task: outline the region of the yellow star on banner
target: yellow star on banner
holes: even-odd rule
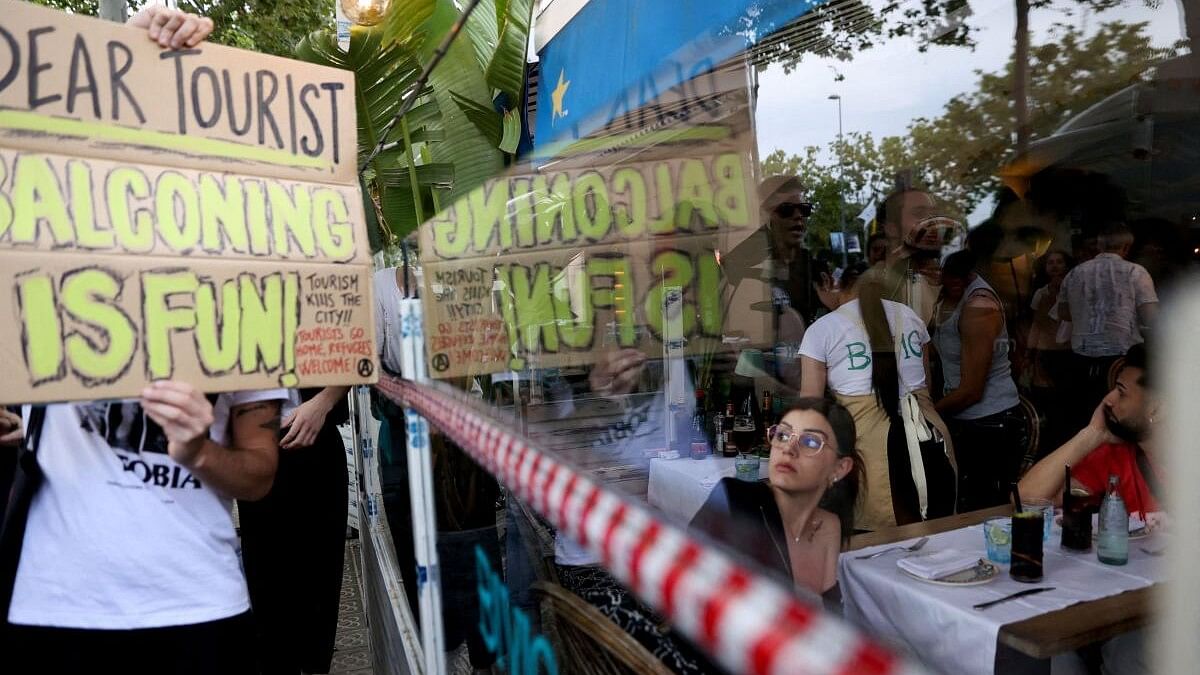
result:
[[[565,96],[570,85],[570,81],[565,80],[565,70],[560,70],[560,74],[557,85],[551,94],[553,106],[552,115],[552,123],[559,118],[567,116],[568,112],[563,106]]]

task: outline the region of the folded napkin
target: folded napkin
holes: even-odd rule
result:
[[[926,579],[939,579],[974,567],[979,561],[979,556],[977,552],[966,552],[953,549],[946,549],[940,551],[906,557],[897,560],[897,566],[913,575]]]

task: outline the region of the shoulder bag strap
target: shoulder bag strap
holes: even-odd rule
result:
[[[0,525],[0,626],[6,625],[21,554],[26,525],[32,500],[44,477],[37,460],[37,450],[45,419],[46,409],[44,405],[32,406],[23,442],[18,452],[17,462],[11,488],[4,506],[3,519]]]

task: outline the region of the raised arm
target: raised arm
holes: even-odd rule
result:
[[[175,381],[157,381],[143,390],[141,404],[146,413],[161,426],[168,440],[168,453],[174,460],[188,469],[202,482],[225,497],[249,500],[259,499],[269,493],[277,466],[281,403],[277,400],[252,402],[233,407],[230,412],[231,448],[215,443],[209,437],[209,429],[214,420],[212,406],[203,394],[187,383]]]
[[[1108,432],[1104,422],[1103,403],[1101,403],[1094,412],[1089,424],[1062,446],[1030,468],[1019,483],[1019,490],[1023,496],[1048,499],[1057,505],[1061,504],[1064,473],[1064,466],[1068,464],[1076,466],[1101,444],[1115,441],[1114,437]]]

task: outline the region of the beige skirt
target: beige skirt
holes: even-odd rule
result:
[[[855,518],[855,529],[874,530],[897,525],[893,507],[888,458],[888,437],[890,430],[890,420],[879,404],[874,394],[854,396],[839,395],[835,397],[851,414],[856,424],[857,446],[863,458],[867,485],[860,492],[860,499]],[[944,422],[937,413],[927,390],[922,389],[912,392],[919,402],[921,411],[927,421],[937,429],[945,440],[949,459],[957,474],[957,466],[949,432]]]

